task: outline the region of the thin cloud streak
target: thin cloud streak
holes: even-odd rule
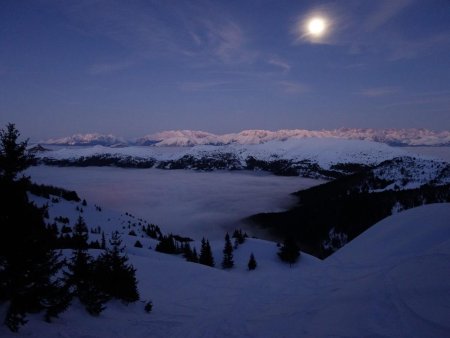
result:
[[[306,85],[298,82],[288,81],[278,81],[277,83],[282,89],[285,93],[292,94],[303,94],[311,91],[309,87]]]
[[[229,84],[229,82],[223,81],[197,81],[195,82],[189,82],[181,83],[179,86],[180,89],[184,91],[191,91],[195,92],[196,91],[215,90],[219,89],[225,85]]]
[[[386,96],[392,95],[397,93],[400,92],[400,88],[396,87],[377,87],[375,88],[368,88],[360,92],[360,95],[367,97],[371,97],[372,98]]]
[[[285,61],[282,60],[278,58],[270,58],[267,62],[270,64],[275,66],[281,68],[284,73],[288,73],[291,69],[291,65]]]
[[[156,55],[170,55],[174,53],[189,58],[206,58],[213,62],[232,63],[252,62],[259,53],[246,47],[246,37],[239,24],[233,20],[222,11],[210,11],[206,8],[186,3],[176,6],[168,2],[158,6],[157,8],[150,3],[144,2],[125,3],[116,1],[100,1],[95,2],[87,1],[81,1],[75,4],[63,4],[63,11],[69,16],[76,27],[85,31],[86,34],[103,36],[131,49],[142,58],[150,58]],[[211,12],[216,14],[211,18]],[[98,67],[102,73],[102,67]]]
[[[450,105],[450,91],[438,91],[434,92],[422,93],[415,94],[415,95],[401,101],[391,103],[383,106],[382,108],[386,108],[406,106],[412,106],[423,105],[432,106],[433,104],[444,105],[448,108]]]
[[[123,70],[127,69],[134,66],[137,62],[137,60],[127,60],[129,61],[125,61],[113,63],[98,63],[94,64],[89,67],[89,73],[93,75],[106,74],[114,73]]]
[[[405,9],[414,3],[414,0],[384,0],[377,2],[378,7],[366,20],[364,26],[367,31],[371,32],[377,29],[399,14]]]

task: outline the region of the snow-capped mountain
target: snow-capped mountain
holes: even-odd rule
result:
[[[91,146],[98,145],[114,147],[115,146],[125,145],[129,143],[123,138],[119,137],[109,134],[108,135],[95,133],[91,133],[87,134],[75,134],[71,136],[62,138],[55,139],[51,139],[41,142],[41,143],[49,145],[59,145],[82,146]]]
[[[218,141],[219,136],[214,134],[202,131],[182,130],[174,130],[170,131],[165,131],[145,136],[136,140],[136,145],[146,145],[169,146],[190,146],[210,144],[214,144],[223,143]]]
[[[92,134],[79,134],[64,138],[47,140],[41,143],[47,144],[60,145],[98,145],[111,146],[119,144],[121,145],[162,146],[168,146],[187,147],[199,145],[216,145],[239,144],[244,145],[259,144],[275,140],[282,141],[290,139],[303,138],[336,138],[356,140],[364,140],[377,142],[400,146],[446,146],[450,145],[450,131],[445,131],[437,132],[425,129],[358,129],[343,128],[331,130],[320,130],[288,129],[275,131],[263,130],[245,130],[238,133],[234,133],[218,135],[203,131],[183,130],[177,130],[165,131],[147,135],[134,141],[126,140],[112,135]]]
[[[212,144],[258,144],[276,140],[283,141],[292,138],[335,138],[365,140],[386,143],[391,145],[416,146],[422,145],[427,146],[450,145],[450,131],[436,132],[424,129],[356,129],[342,128],[333,130],[320,130],[316,131],[312,130],[297,129],[272,131],[264,130],[246,130],[236,133],[217,135],[201,131],[192,131],[188,130],[178,131],[168,131],[155,134],[149,135],[137,140],[137,144],[144,145],[153,144],[157,146],[186,146]]]

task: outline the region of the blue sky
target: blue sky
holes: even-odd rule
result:
[[[1,0],[0,5],[0,125],[14,121],[23,135],[36,139],[91,132],[112,133],[121,136],[132,137],[169,129],[191,129],[222,133],[251,129],[330,129],[342,127],[373,128],[427,128],[437,130],[450,130],[450,0],[437,0],[253,1],[149,1],[79,0],[75,1],[27,0]],[[326,31],[321,37],[313,37],[305,28],[309,19],[318,16],[326,21]]]

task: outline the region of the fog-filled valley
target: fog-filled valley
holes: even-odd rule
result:
[[[245,227],[242,219],[256,213],[283,211],[295,203],[296,199],[289,194],[324,182],[325,181],[299,177],[284,177],[261,172],[232,172],[226,171],[200,172],[189,170],[127,169],[103,167],[69,168],[39,166],[30,168],[26,173],[37,183],[59,186],[78,192],[80,196],[105,207],[123,213],[128,212],[161,226],[164,232],[185,235],[199,240],[204,236],[215,240],[223,238],[225,232]],[[265,237],[263,233],[254,228],[252,229],[260,237]]]

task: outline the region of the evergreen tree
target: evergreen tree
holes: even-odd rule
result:
[[[139,300],[139,294],[137,288],[137,281],[134,267],[128,263],[128,257],[123,252],[124,249],[122,243],[119,233],[117,231],[112,233],[110,241],[110,247],[97,259],[97,278],[102,290],[106,292],[110,297],[119,299],[125,302],[133,302]]]
[[[172,235],[168,235],[170,236],[162,236],[158,244],[156,245],[155,250],[159,252],[170,254],[175,254],[177,253],[177,249]]]
[[[203,238],[201,242],[201,249],[199,259],[199,263],[205,265],[213,267],[215,266],[214,260],[209,242],[209,241],[204,238]]]
[[[186,260],[187,261],[191,261],[193,254],[192,248],[188,242],[185,242],[183,246],[183,256]]]
[[[87,251],[87,246],[78,246],[73,252],[71,260],[68,266],[68,271],[66,274],[67,284],[70,289],[72,297],[78,297],[80,301],[91,315],[98,315],[105,309],[104,305],[108,299],[107,295],[102,291],[98,282],[96,265],[94,261]],[[79,218],[77,224],[82,225]],[[83,227],[79,225],[78,229],[83,229]],[[75,234],[80,230],[74,230]],[[84,234],[84,231],[79,232]]]
[[[26,152],[27,141],[18,143],[19,133],[13,124],[8,124],[6,130],[0,131],[0,228],[2,233],[0,237],[0,304],[4,303],[8,304],[4,322],[13,331],[17,331],[26,321],[26,314],[45,311],[48,320],[64,310],[69,305],[61,279],[55,278],[63,263],[61,259],[53,250],[55,244],[54,235],[46,226],[44,218],[46,210],[37,207],[27,199],[27,190],[30,185],[28,179],[24,178],[17,179],[18,174],[25,169],[32,163],[32,159]]]
[[[0,130],[0,176],[10,183],[16,179],[18,174],[28,168],[34,161],[33,155],[27,152],[26,150],[28,143],[28,139],[22,142],[18,142],[20,135],[19,131],[16,129],[14,124],[9,123],[4,130]]]
[[[280,259],[290,264],[290,266],[297,261],[300,255],[299,247],[297,245],[295,241],[291,238],[287,238],[284,242],[283,246],[279,249],[278,255]]]
[[[72,235],[73,248],[87,249],[88,245],[87,241],[89,236],[88,233],[88,228],[82,216],[78,216],[77,222],[75,224],[73,228]]]
[[[104,232],[102,232],[101,243],[100,245],[101,249],[104,249],[102,250],[106,249],[106,241]]]
[[[248,262],[248,269],[251,270],[255,270],[257,266],[257,262],[256,261],[253,253],[251,253],[250,258]]]
[[[225,239],[225,243],[223,251],[224,256],[223,257],[222,266],[224,269],[228,269],[233,267],[234,266],[233,255],[233,247],[228,233],[226,233]]]
[[[237,248],[238,245],[244,243],[246,238],[248,237],[247,233],[243,233],[241,229],[235,229],[235,230],[233,233],[232,237],[235,238],[235,247]]]
[[[192,250],[192,254],[190,259],[188,261],[196,263],[200,262],[199,261],[199,259],[196,248],[194,247]]]

